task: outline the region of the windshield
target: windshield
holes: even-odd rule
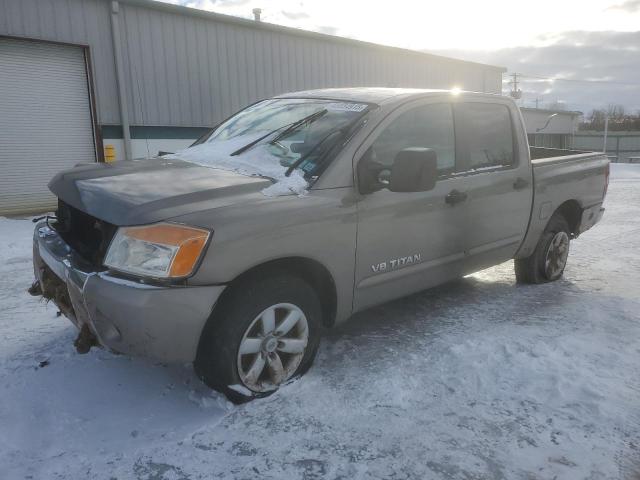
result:
[[[301,194],[323,171],[368,109],[369,104],[317,99],[292,99],[271,99],[259,102],[241,111],[214,129],[209,136],[201,140],[195,145],[176,154],[178,158],[207,166],[234,170],[244,174],[266,176],[281,184],[279,188],[269,189],[278,193],[296,192]]]

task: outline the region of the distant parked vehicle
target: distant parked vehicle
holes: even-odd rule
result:
[[[53,300],[81,331],[76,344],[82,352],[96,344],[127,354],[148,356],[167,362],[194,362],[197,373],[207,384],[237,401],[267,394],[308,369],[318,349],[322,327],[330,327],[364,309],[514,258],[517,281],[537,284],[560,279],[568,258],[570,241],[601,220],[610,164],[604,155],[529,148],[520,112],[512,99],[488,94],[422,90],[355,88],[297,92],[258,102],[222,123],[190,149],[162,158],[80,166],[56,175],[49,187],[60,199],[56,217],[37,223],[34,236],[34,264],[36,279],[31,291]]]

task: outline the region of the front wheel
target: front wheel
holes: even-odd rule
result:
[[[319,301],[313,289],[302,279],[285,274],[250,279],[232,287],[207,323],[202,334],[195,363],[196,373],[211,387],[225,394],[231,401],[239,403],[270,394],[287,381],[304,373],[311,365],[318,349],[321,325],[321,310]]]
[[[514,263],[517,282],[535,284],[548,282],[557,280],[562,276],[567,262],[570,244],[570,230],[566,219],[560,214],[554,214],[548,223],[532,255],[523,259],[516,259]]]

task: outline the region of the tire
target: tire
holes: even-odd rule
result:
[[[281,385],[305,373],[310,367],[318,350],[322,329],[320,300],[312,287],[301,278],[283,273],[277,273],[248,279],[231,287],[209,318],[201,336],[194,366],[197,375],[210,387],[224,394],[234,403],[242,403],[272,394]],[[275,325],[275,330],[264,332],[265,325]],[[291,328],[286,333],[279,332],[278,328]],[[306,329],[306,345],[301,353],[299,351],[305,340]],[[262,368],[256,378],[255,374],[262,364]],[[241,354],[241,345],[246,352]],[[288,326],[295,320],[293,328]]]
[[[514,264],[517,283],[532,284],[539,284],[557,280],[562,277],[568,256],[571,236],[569,226],[565,218],[561,214],[557,213],[552,216],[538,242],[534,251],[529,257],[522,259],[515,259]]]

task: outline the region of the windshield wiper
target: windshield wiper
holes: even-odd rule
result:
[[[285,172],[285,176],[289,177],[293,171],[298,167],[313,153],[323,144],[337,133],[341,133],[341,138],[346,138],[348,133],[350,136],[345,141],[345,143],[351,139],[357,130],[363,126],[366,122],[366,118],[363,122],[358,121],[367,115],[368,110],[365,110],[356,120],[346,125],[331,130],[317,143],[307,152],[290,165]],[[332,147],[322,155],[321,159],[324,160]],[[324,163],[323,161],[319,163]]]
[[[326,141],[337,133],[340,133],[343,137],[348,129],[348,127],[344,127],[337,128],[329,132],[307,152],[290,165],[286,171],[284,176],[289,177],[294,170],[299,166]]]
[[[283,131],[270,141],[270,143],[274,144],[294,131],[298,129],[304,125],[308,125],[325,115],[328,112],[327,108],[320,110],[291,124]]]
[[[329,111],[326,109],[322,109],[301,119],[273,130],[253,141],[231,153],[230,156],[235,156],[243,153],[271,135],[283,129],[285,129],[273,139],[270,143],[274,143],[288,135],[305,124],[309,124],[326,114]]]

